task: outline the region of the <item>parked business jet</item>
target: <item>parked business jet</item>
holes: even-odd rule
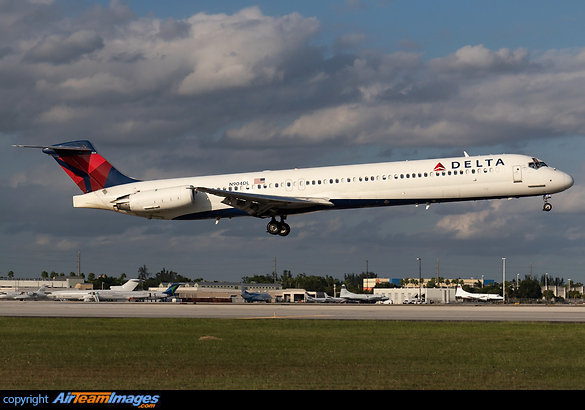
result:
[[[472,293],[464,291],[461,285],[459,284],[456,291],[455,297],[465,299],[471,300],[492,301],[502,301],[504,297],[497,294],[488,294]]]
[[[325,210],[388,206],[425,204],[427,209],[432,203],[543,196],[545,212],[551,210],[550,195],[570,188],[574,182],[572,176],[546,165],[543,161],[529,156],[505,154],[461,157],[272,171],[142,181],[123,175],[101,156],[89,141],[82,140],[47,146],[15,145],[16,147],[41,148],[44,153],[53,156],[84,194],[72,197],[74,207],[101,209],[152,219],[187,220],[216,219],[249,216],[271,219],[266,228],[269,234],[285,236],[290,233],[290,227],[285,221],[287,216]]]
[[[340,293],[340,298],[347,300],[345,301],[362,302],[368,302],[372,303],[385,301],[390,299],[386,295],[364,294],[358,294],[350,292],[347,290],[345,285],[342,285],[342,289]]]
[[[47,288],[47,286],[42,286],[35,292],[13,291],[4,292],[0,292],[0,299],[22,300],[29,299],[37,299],[46,297],[45,291]]]

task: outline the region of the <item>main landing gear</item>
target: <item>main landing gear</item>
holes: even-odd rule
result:
[[[279,222],[273,216],[271,220],[267,225],[267,232],[273,235],[287,236],[291,230],[290,226],[285,222],[286,216],[281,216]]]
[[[548,212],[552,210],[552,204],[548,202],[548,199],[552,198],[550,194],[547,194],[543,196],[544,203],[543,207],[543,211],[544,211]]]

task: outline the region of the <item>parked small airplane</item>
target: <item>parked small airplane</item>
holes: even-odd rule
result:
[[[531,156],[506,154],[459,157],[300,169],[141,181],[122,174],[100,155],[89,141],[81,140],[48,146],[28,145],[15,145],[16,147],[39,148],[46,154],[51,155],[84,193],[73,197],[73,207],[101,209],[152,219],[187,220],[216,219],[249,216],[270,219],[266,230],[273,235],[287,236],[291,228],[285,221],[288,215],[338,209],[425,204],[427,208],[433,203],[541,196],[544,201],[543,210],[550,211],[553,207],[548,201],[551,195],[570,188],[574,182],[571,176],[547,165],[542,161]]]
[[[323,292],[323,297],[312,296],[305,292],[305,301],[307,302],[322,303],[341,303],[346,301],[346,299],[334,297],[329,296],[328,294]]]
[[[8,292],[0,292],[0,299],[24,300],[27,299],[36,299],[43,298],[47,296],[45,292],[48,286],[42,286],[35,292],[14,291]]]
[[[347,290],[345,285],[342,285],[342,289],[340,293],[340,298],[344,299],[347,301],[364,302],[368,302],[372,303],[380,301],[385,301],[389,299],[387,296],[380,295],[366,294],[358,294],[350,292]]]
[[[272,300],[272,298],[268,293],[264,293],[260,292],[259,293],[249,292],[245,289],[243,285],[242,284],[241,295],[247,303],[248,302],[268,302]]]
[[[461,285],[459,284],[456,291],[455,297],[465,299],[471,300],[492,301],[502,301],[504,298],[498,294],[474,293],[467,292],[463,290]]]

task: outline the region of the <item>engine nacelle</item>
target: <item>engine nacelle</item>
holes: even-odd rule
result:
[[[157,189],[137,192],[117,199],[114,204],[114,208],[118,210],[137,213],[150,213],[160,211],[167,211],[186,207],[191,205],[195,202],[194,191],[191,186],[178,186],[176,187]]]

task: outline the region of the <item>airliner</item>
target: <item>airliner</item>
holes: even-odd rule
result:
[[[88,140],[80,140],[48,146],[30,145],[14,145],[15,147],[36,148],[53,157],[84,193],[73,197],[73,207],[100,209],[152,219],[187,220],[219,219],[246,216],[269,219],[266,232],[273,235],[287,236],[292,229],[286,222],[287,216],[327,210],[408,205],[430,205],[435,203],[542,196],[544,201],[543,211],[551,211],[552,205],[549,201],[552,194],[564,191],[572,186],[574,181],[571,176],[531,156],[512,154],[469,156],[433,159],[255,172],[141,181],[124,175],[103,158]]]
[[[150,291],[138,291],[134,290],[141,281],[137,279],[131,279],[123,285],[119,286],[112,286],[106,290],[65,290],[53,292],[48,295],[50,298],[63,301],[66,300],[81,300],[85,302],[116,301],[141,300],[148,300],[164,299],[170,297],[176,296],[176,291],[180,284],[176,283],[171,284],[164,292]]]
[[[85,289],[86,290],[78,289],[68,289],[64,290],[56,291],[48,293],[48,297],[52,299],[62,300],[74,300],[93,301],[97,301],[96,294],[97,290]],[[106,295],[109,293],[120,292],[131,292],[137,287],[140,282],[140,279],[130,279],[125,284],[118,286],[111,286],[109,290],[98,291]]]

